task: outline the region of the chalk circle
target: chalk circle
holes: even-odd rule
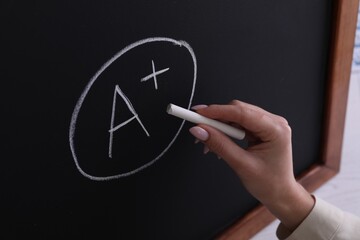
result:
[[[148,43],[159,42],[164,42],[171,43],[177,46],[181,47],[185,47],[191,56],[193,61],[194,71],[192,88],[188,106],[188,110],[191,106],[195,89],[197,74],[197,63],[195,55],[193,50],[190,45],[186,42],[182,40],[177,40],[169,38],[163,37],[154,37],[152,38],[147,38],[133,43],[127,46],[121,50],[105,63],[101,67],[90,80],[83,91],[75,106],[71,119],[69,131],[69,139],[70,147],[75,164],[80,173],[84,176],[92,180],[99,181],[104,181],[116,179],[129,176],[135,174],[144,169],[152,165],[164,155],[172,145],[175,141],[179,134],[183,126],[185,121],[182,122],[178,130],[175,135],[170,142],[161,153],[149,162],[133,170],[127,172],[114,175],[106,176],[94,176],[87,173],[82,169],[80,165],[77,157],[75,148],[74,144],[74,140],[76,128],[77,119],[83,103],[87,95],[91,88],[94,83],[103,72],[115,61],[123,55],[129,51],[137,47]]]

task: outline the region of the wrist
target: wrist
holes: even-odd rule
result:
[[[315,200],[307,190],[306,190],[299,184],[296,182],[289,187],[283,189],[281,194],[278,194],[277,198],[271,202],[263,204],[281,221],[281,223],[290,231],[295,230],[308,215],[311,211],[315,203]]]

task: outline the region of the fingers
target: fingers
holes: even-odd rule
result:
[[[207,107],[198,109],[197,112],[202,115],[213,119],[217,119],[221,121],[233,123],[240,125],[248,131],[253,135],[258,138],[262,141],[270,141],[274,140],[278,137],[281,132],[281,127],[288,126],[287,121],[283,118],[268,112],[258,107],[245,103],[238,101],[233,101],[227,105],[211,105]]]
[[[200,114],[209,118],[219,120],[244,129],[250,146],[244,150],[223,133],[216,129],[204,124],[193,127],[190,131],[195,137],[199,139],[213,152],[222,158],[241,175],[244,170],[254,169],[257,163],[255,151],[259,155],[260,152],[264,152],[264,147],[275,146],[275,150],[283,151],[284,146],[288,146],[288,143],[291,142],[291,130],[286,119],[266,111],[253,105],[241,102],[236,100],[227,105],[212,105],[208,106],[204,105],[196,106],[194,109]],[[266,145],[261,144],[266,142]]]

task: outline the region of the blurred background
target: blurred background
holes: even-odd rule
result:
[[[346,211],[354,214],[360,217],[360,12],[359,10],[354,48],[354,52],[352,66],[346,116],[342,153],[341,166],[340,172],[328,182],[314,192],[315,195]],[[276,229],[280,221],[276,220],[252,238],[252,240],[265,240],[277,239],[276,234]]]

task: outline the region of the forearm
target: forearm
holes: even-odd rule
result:
[[[360,219],[354,215],[344,212],[338,208],[318,198],[314,198],[315,204],[309,215],[307,216],[295,230],[289,231],[287,227],[284,226],[284,224],[280,224],[277,230],[277,235],[279,239],[301,239],[324,240],[337,240],[358,239],[360,235]]]

